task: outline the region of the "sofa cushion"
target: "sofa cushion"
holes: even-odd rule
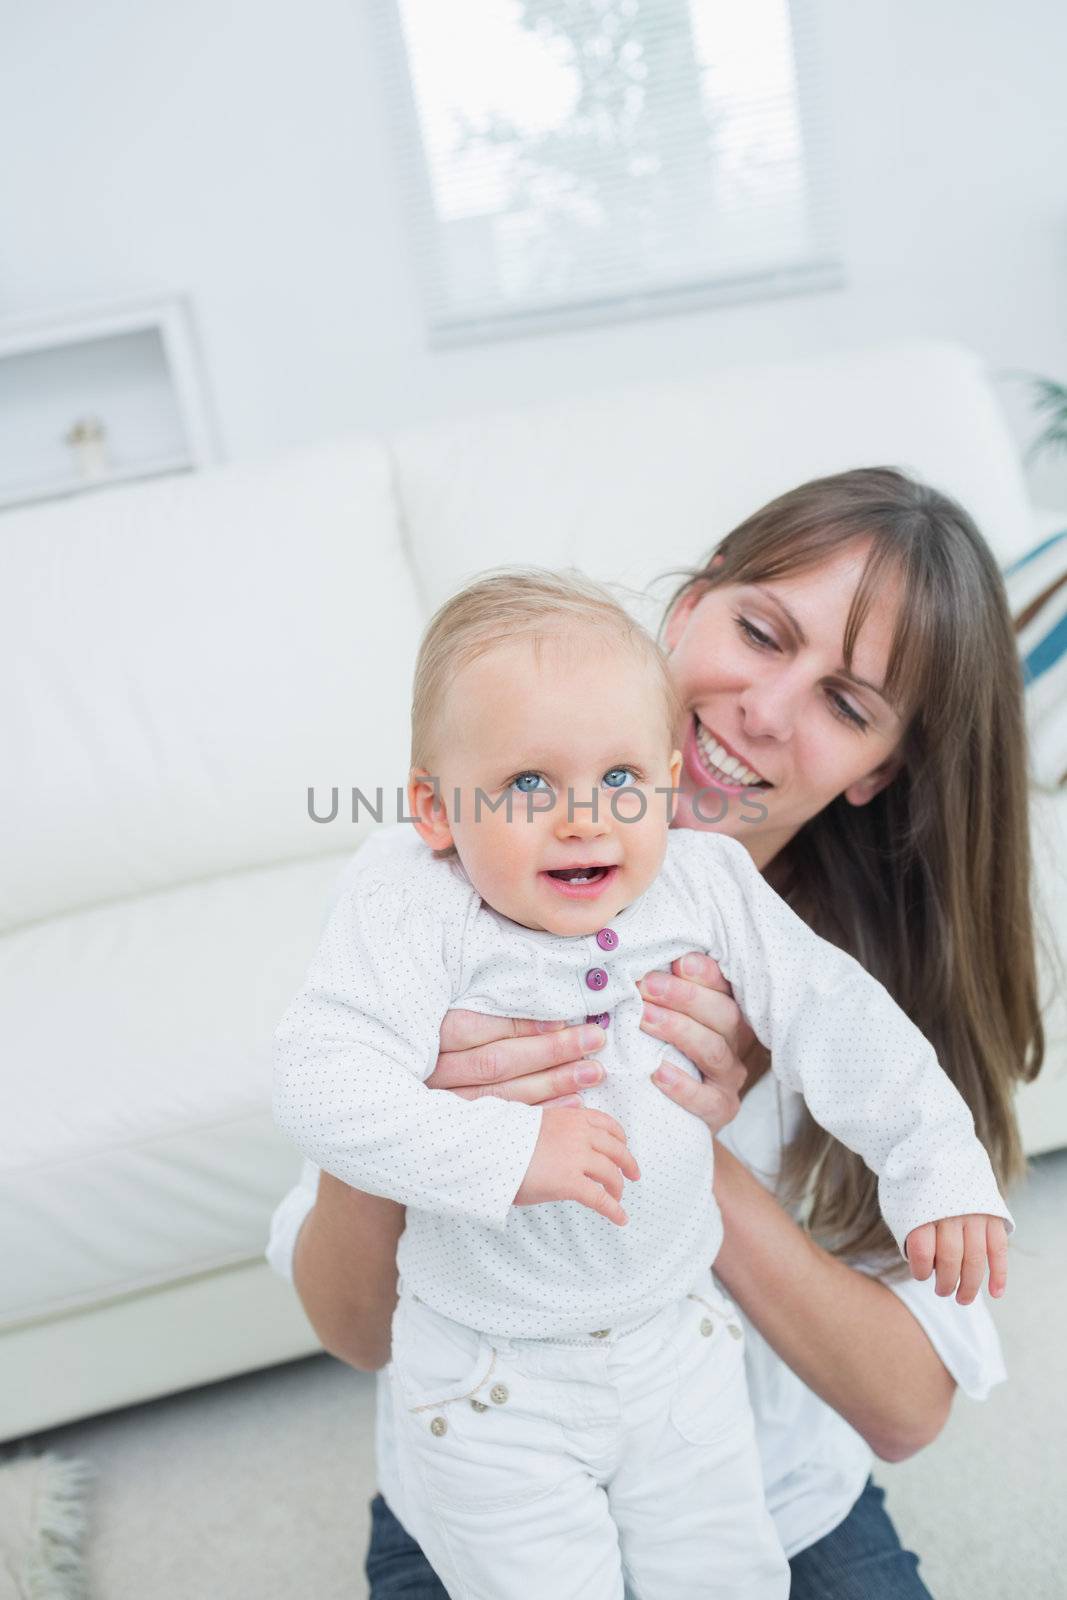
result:
[[[4,515],[0,522],[0,635],[15,667],[0,678],[5,769],[15,780],[4,788],[0,928],[245,867],[342,849],[338,830],[308,821],[307,786],[394,785],[404,779],[407,758],[406,691],[421,622],[413,581],[399,538],[387,459],[380,445],[344,440],[253,463],[100,492]]]
[[[347,855],[249,871],[49,921],[0,939],[0,1010],[4,1017],[5,1082],[12,1084],[0,1126],[0,1327],[45,1316],[261,1256],[273,1207],[299,1171],[299,1156],[273,1126],[270,1113],[272,1030],[301,982],[319,936],[333,888]]]
[[[893,465],[916,472],[964,502],[1003,562],[1022,551],[1031,538],[1031,516],[1014,447],[977,357],[953,346],[919,342],[859,352],[833,359],[716,372],[702,379],[587,395],[529,409],[407,431],[392,439],[399,498],[424,596],[436,605],[474,572],[503,561],[579,566],[595,576],[641,588],[664,569],[695,564],[736,523],[772,497],[814,476],[859,466]],[[655,618],[659,606],[636,605],[641,616]]]

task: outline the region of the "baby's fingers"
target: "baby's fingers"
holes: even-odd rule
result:
[[[940,1297],[953,1294],[959,1282],[963,1259],[964,1247],[963,1219],[959,1216],[939,1220],[936,1226],[937,1236],[935,1266],[936,1292]]]
[[[913,1229],[908,1235],[906,1242],[907,1257],[913,1277],[921,1282],[929,1278],[934,1264],[937,1237],[936,1224],[929,1223]]]
[[[968,1215],[963,1220],[963,1259],[956,1299],[959,1304],[968,1305],[972,1303],[980,1290],[985,1274],[987,1259],[987,1217],[980,1215]]]
[[[633,1182],[640,1179],[640,1171],[635,1158],[624,1142],[604,1132],[598,1132],[593,1135],[593,1149],[615,1162],[625,1176]]]
[[[586,1118],[588,1123],[597,1128],[606,1130],[624,1143],[626,1136],[625,1131],[617,1120],[608,1114],[597,1110],[590,1109],[586,1111]]]
[[[989,1264],[989,1292],[992,1297],[998,1298],[1005,1293],[1007,1282],[1007,1228],[1000,1218],[987,1218],[987,1245]]]
[[[591,1178],[582,1178],[574,1197],[580,1203],[614,1223],[623,1227],[628,1222],[628,1218],[617,1199],[611,1195],[605,1185]]]
[[[623,1189],[623,1177],[618,1167],[613,1160],[592,1151],[585,1164],[584,1176],[602,1184],[609,1193],[617,1200],[621,1200]]]

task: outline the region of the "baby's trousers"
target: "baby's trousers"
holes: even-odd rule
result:
[[[688,1296],[647,1318],[567,1339],[490,1338],[429,1308],[402,1287],[393,1325],[393,1362],[388,1370],[405,1526],[418,1542],[453,1600],[749,1600],[785,1600],[789,1571],[766,1506],[744,1373],[742,1326],[708,1272]]]

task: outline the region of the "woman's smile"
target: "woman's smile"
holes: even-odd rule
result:
[[[687,769],[694,780],[716,787],[729,794],[740,794],[750,790],[765,790],[773,786],[761,774],[744,761],[741,755],[716,732],[704,725],[698,713],[694,712],[687,735],[684,755]]]

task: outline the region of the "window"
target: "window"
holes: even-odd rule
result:
[[[407,162],[408,190],[433,342],[454,342],[832,285],[840,281],[828,187],[828,164],[805,0],[503,0],[385,0],[394,61],[405,69],[393,77]]]

